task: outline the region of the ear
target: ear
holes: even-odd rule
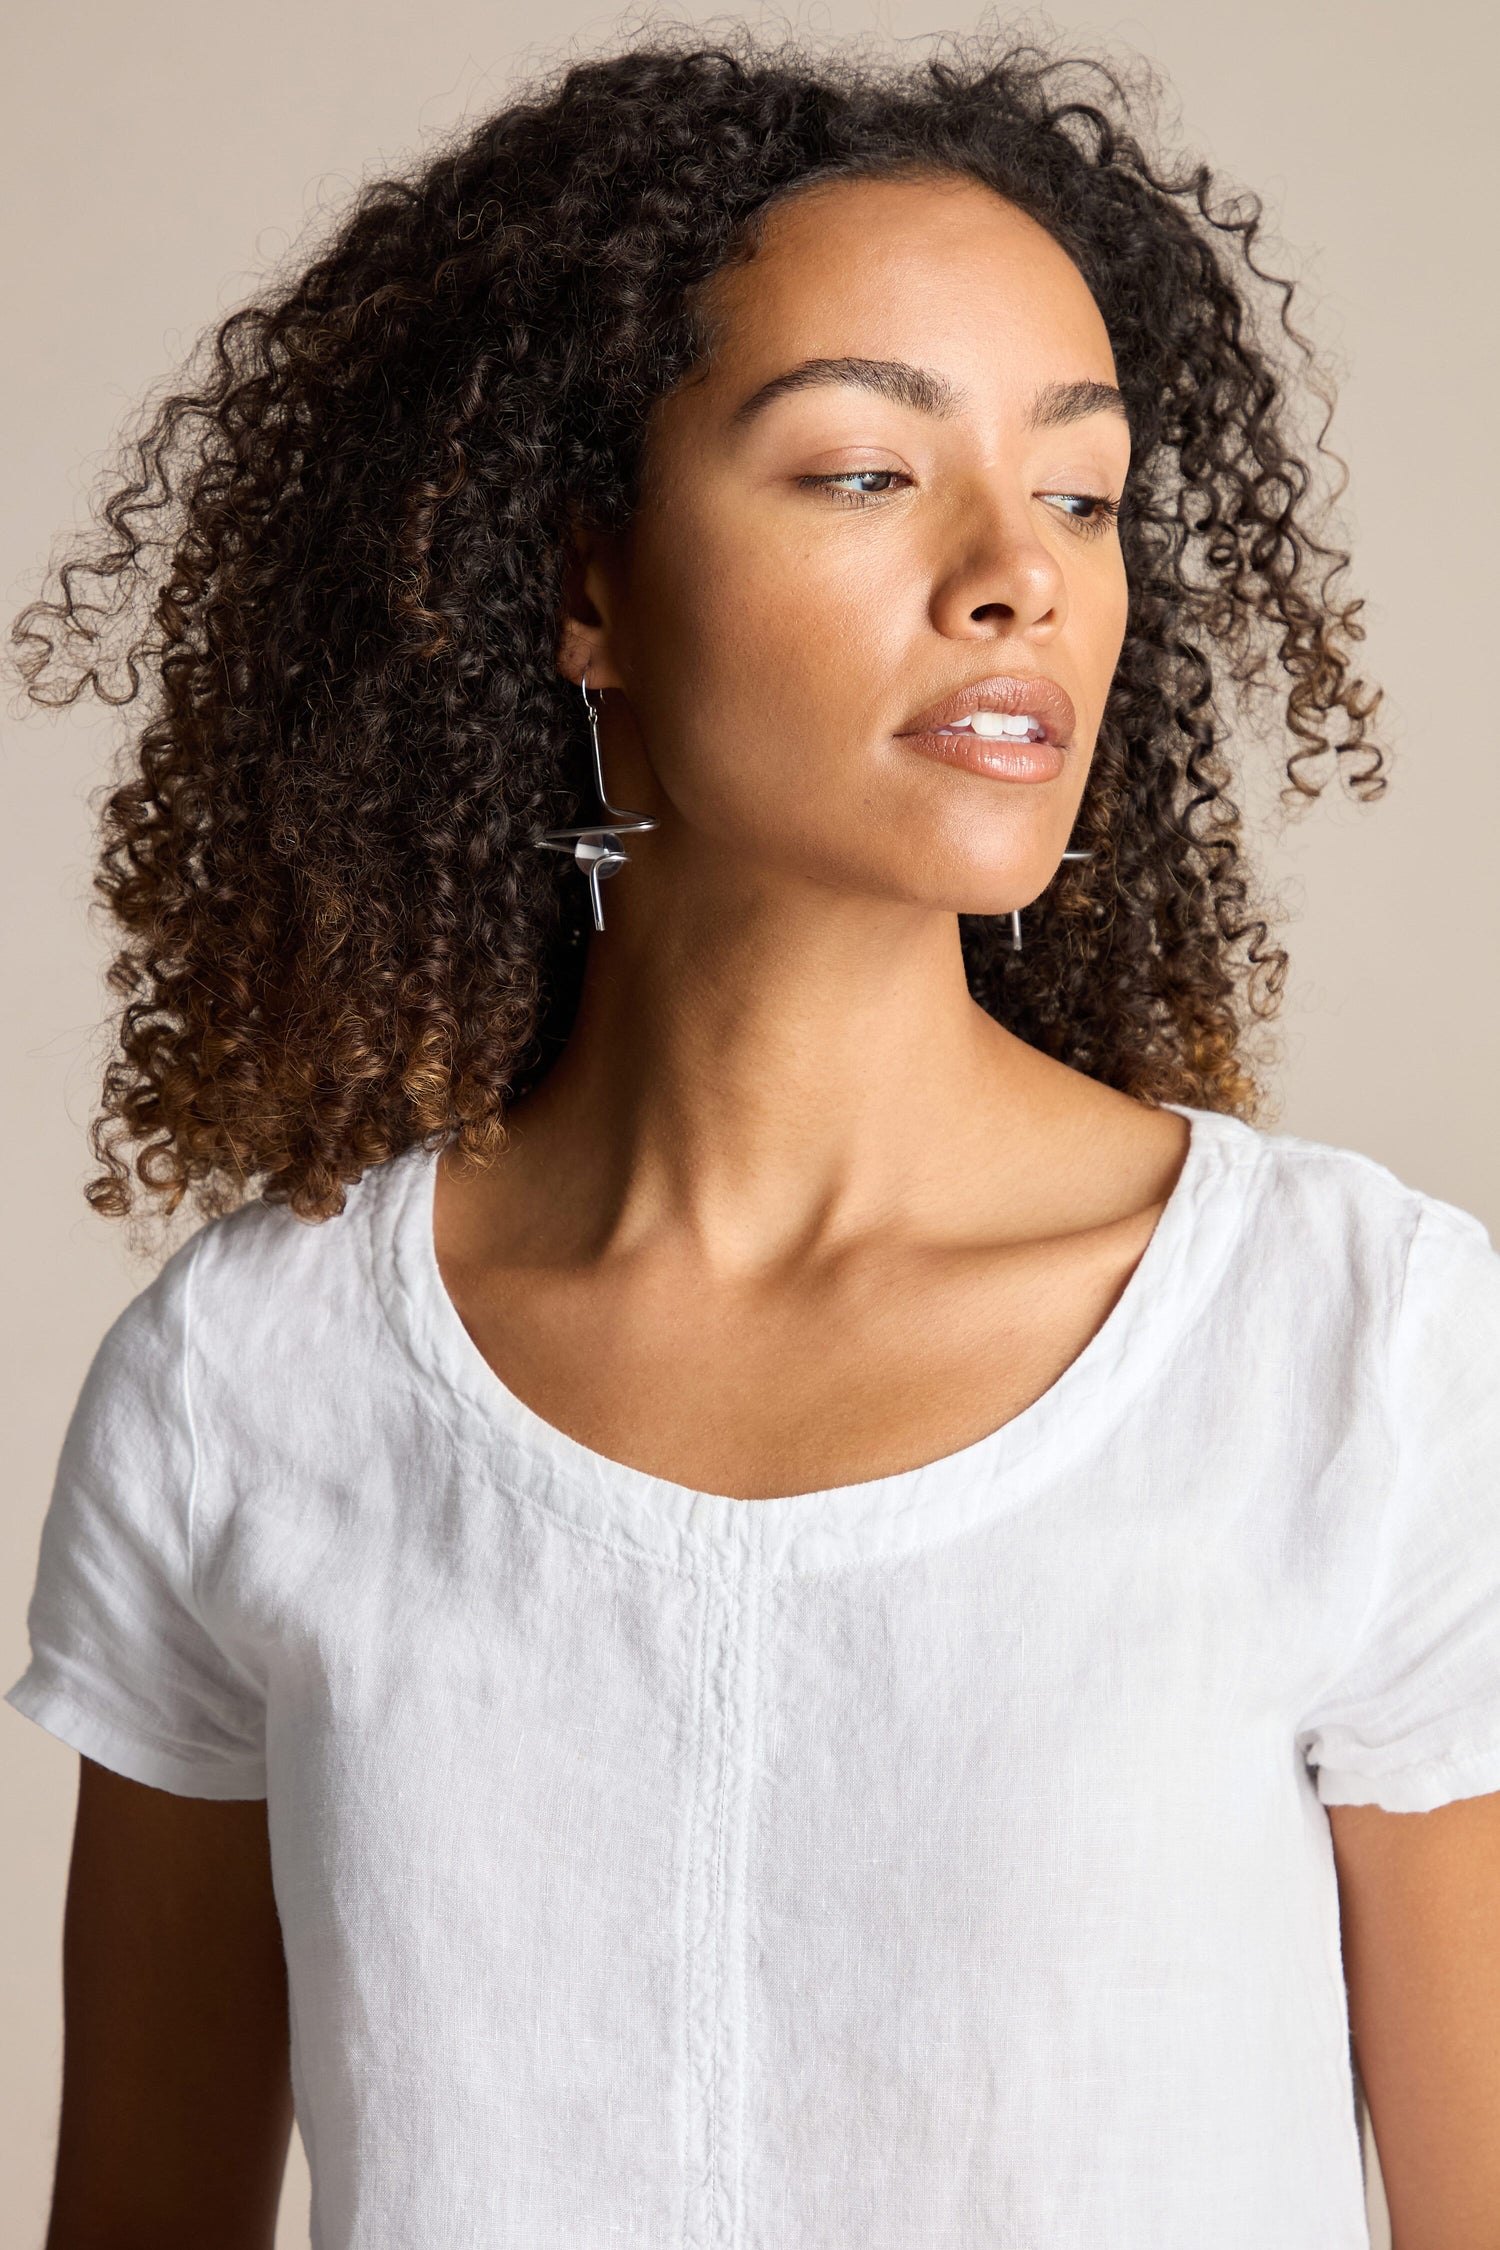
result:
[[[614,534],[575,524],[569,530],[562,557],[558,627],[555,662],[558,672],[577,685],[587,670],[589,690],[623,686],[623,680],[612,659],[610,623],[619,606],[621,560],[618,541]]]

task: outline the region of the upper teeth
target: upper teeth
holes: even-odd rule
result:
[[[1009,714],[980,708],[966,719],[955,722],[958,727],[967,726],[978,735],[992,738],[1005,737],[1024,738],[1034,730],[1035,722],[1025,713]]]

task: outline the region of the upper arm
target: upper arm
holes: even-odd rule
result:
[[[83,1758],[65,1913],[63,1955],[65,2025],[61,2114],[53,2210],[45,2250],[104,2250],[149,2242],[155,2250],[270,2250],[292,2122],[285,1962],[272,1889],[265,1800],[214,1801],[171,1793],[127,1778]]]
[[[1422,1813],[1392,1811],[1373,1804],[1328,1807],[1338,1877],[1344,1962],[1355,2056],[1367,2100],[1392,2224],[1394,2250],[1500,2250],[1500,1791],[1454,1800]]]

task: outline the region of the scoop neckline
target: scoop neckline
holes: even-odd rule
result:
[[[1191,1331],[1198,1306],[1218,1278],[1237,1232],[1242,1199],[1223,1191],[1225,1171],[1260,1157],[1262,1136],[1238,1118],[1184,1104],[1162,1103],[1191,1126],[1182,1166],[1145,1249],[1106,1320],[1051,1385],[1017,1415],[962,1447],[916,1466],[854,1483],[752,1500],[690,1487],[604,1455],[542,1417],[506,1385],[473,1342],[441,1277],[432,1223],[438,1150],[420,1143],[375,1168],[366,1205],[368,1255],[376,1292],[432,1411],[478,1462],[485,1480],[592,1535],[688,1570],[708,1557],[753,1555],[776,1567],[811,1571],[885,1558],[945,1540],[1017,1507],[1086,1454],[1102,1452],[1112,1431],[1176,1342]]]

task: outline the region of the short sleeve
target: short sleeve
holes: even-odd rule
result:
[[[31,1662],[4,1700],[70,1746],[121,1775],[183,1796],[249,1800],[265,1796],[264,1695],[216,1642],[203,1620],[194,1590],[193,1527],[199,1457],[189,1379],[193,1270],[207,1230],[200,1229],[117,1318],[95,1352],[66,1430],[41,1535],[36,1577],[27,1616]]]
[[[1435,1198],[1424,1198],[1410,1242],[1392,1342],[1388,1390],[1395,1438],[1394,1469],[1381,1521],[1374,1590],[1351,1657],[1298,1736],[1324,1804],[1372,1804],[1396,1811],[1427,1811],[1452,1800],[1500,1790],[1500,1261],[1479,1219]]]

